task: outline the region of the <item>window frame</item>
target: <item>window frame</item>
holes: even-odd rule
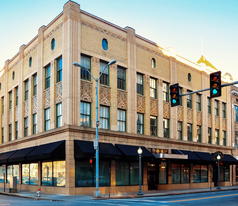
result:
[[[182,121],[178,121],[178,125],[181,124],[181,130],[179,130],[179,126],[177,126],[178,138],[179,140],[183,140],[183,122]]]
[[[62,76],[62,69],[63,65],[62,62],[63,64],[62,60],[62,56],[60,57],[56,60],[57,62],[57,72],[56,77],[57,75],[56,82],[56,83],[61,82],[63,77]]]
[[[168,102],[169,102],[169,83],[165,82],[163,82],[163,101]]]
[[[81,101],[80,106],[80,126],[91,127],[91,103],[87,102]],[[82,124],[81,118],[85,118],[85,116],[88,120],[89,118],[89,122],[88,126],[87,124]],[[87,113],[87,109],[89,106],[89,114]],[[85,110],[82,109],[84,108]],[[83,114],[82,112],[83,110]]]
[[[150,135],[153,136],[157,136],[157,117],[155,116],[150,115]],[[151,125],[151,120],[154,119],[155,121],[155,125]]]
[[[48,109],[47,107],[44,111],[44,131],[49,131],[50,129],[50,106]],[[49,115],[48,119],[47,117],[47,112]]]
[[[197,99],[196,103],[196,107],[197,111],[201,111],[201,94],[197,94],[196,97]]]
[[[56,128],[63,126],[62,121],[62,102],[61,102],[57,104],[56,105]],[[59,120],[61,123],[62,124],[59,124]],[[58,112],[60,111],[60,113]],[[60,110],[59,109],[60,107]]]
[[[28,117],[25,117],[24,120],[24,137],[27,137],[28,135]]]
[[[100,129],[103,129],[110,130],[110,107],[100,105]],[[106,109],[107,107],[107,112],[105,112],[109,115],[107,116],[102,116],[101,108],[105,108]],[[105,125],[107,126],[104,126],[102,121],[105,120],[107,124]]]
[[[9,124],[9,131],[8,138],[9,136],[9,141],[12,141],[12,124]]]
[[[212,98],[208,97],[207,98],[208,104],[207,102],[208,110],[208,114],[211,114],[211,99]]]
[[[50,88],[51,84],[51,78],[50,71],[51,73],[50,69],[51,71],[50,65],[50,64],[46,66],[45,69],[45,89],[46,89]]]
[[[136,78],[137,76],[137,83],[136,81],[137,85],[137,94],[143,95],[144,93],[144,87],[143,89],[144,83],[143,74],[139,73],[138,72]]]
[[[34,74],[33,77],[33,96],[37,95],[37,74]]]
[[[219,101],[217,100],[215,100],[215,115],[218,116],[219,116]]]
[[[99,75],[101,75],[100,78],[100,84],[108,86],[111,84],[109,82],[110,78],[109,80],[110,71],[109,66],[107,66],[108,63],[106,61],[100,60],[100,71]]]
[[[9,110],[13,109],[12,108],[12,91],[10,91],[9,94]]]
[[[188,95],[187,96],[187,108],[193,109],[192,108],[192,94]],[[191,90],[187,90],[187,93],[193,92]]]
[[[15,139],[18,139],[18,121],[16,121],[15,124]]]
[[[222,131],[223,145],[224,146],[226,146],[226,131]]]
[[[91,57],[83,54],[81,54],[81,65],[86,68],[91,72]],[[84,80],[91,81],[91,76],[87,70],[83,68],[80,68],[80,78]]]
[[[211,128],[208,127],[208,143],[211,144],[212,144],[212,139],[211,132]]]
[[[126,130],[126,126],[127,120],[126,122],[127,118],[126,120],[127,115],[126,114],[126,110],[118,109],[117,112],[117,131],[124,132],[128,131]],[[121,115],[124,116],[124,120],[122,119],[120,119],[118,118],[122,116],[118,114],[121,112],[125,115]],[[121,124],[124,125],[125,130],[124,128],[124,130],[120,129],[121,127],[120,126]]]
[[[18,87],[15,88],[16,94],[16,107],[18,104],[18,98],[19,96],[18,91]]]
[[[151,97],[155,99],[157,99],[157,82],[155,78],[150,77],[150,97]]]
[[[193,125],[189,123],[187,123],[187,140],[189,141],[193,141],[193,128],[192,127]],[[188,128],[190,126],[191,130],[189,133],[189,128]],[[190,135],[189,136],[189,134],[190,134]],[[191,136],[191,137],[190,138],[190,136]]]
[[[29,98],[29,79],[28,79],[26,80],[25,81],[25,94],[24,92],[25,96],[25,100],[26,102]]]
[[[117,89],[126,90],[126,69],[120,66],[118,66],[117,69]],[[119,75],[121,73],[124,75]],[[121,77],[125,76],[124,77],[124,78]]]
[[[33,126],[33,134],[36,134],[37,132],[37,113],[34,113],[32,118]]]
[[[202,139],[202,133],[201,129],[202,129],[200,125],[197,125],[197,142],[201,143],[202,141],[201,137]]]
[[[219,139],[220,141],[219,136],[219,130],[217,129],[215,129],[215,144],[218,145],[219,145]],[[216,136],[216,134],[217,134],[217,135]]]
[[[164,138],[168,138],[169,140],[170,136],[170,123],[169,119],[163,118],[163,136]],[[165,123],[167,120],[167,129],[166,127],[166,123]],[[167,135],[168,136],[165,135],[166,133]]]
[[[142,113],[137,113],[136,126],[137,124],[137,134],[144,134],[144,114]],[[143,119],[142,120],[142,121],[139,120]]]
[[[222,110],[223,118],[226,118],[226,103],[222,102]]]

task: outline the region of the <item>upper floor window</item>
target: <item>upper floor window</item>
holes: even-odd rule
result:
[[[12,124],[10,124],[9,127],[9,141],[12,141]]]
[[[103,38],[102,41],[102,46],[103,50],[108,50],[108,43],[107,39]]]
[[[37,132],[37,113],[33,114],[33,134],[36,134]]]
[[[28,136],[28,117],[27,117],[25,118],[24,119],[24,137]]]
[[[238,122],[238,106],[235,106],[236,118],[236,122]]]
[[[157,118],[154,116],[150,116],[150,135],[155,136],[157,135]]]
[[[16,96],[16,107],[18,104],[18,87],[15,88]]]
[[[219,130],[215,129],[215,144],[219,145]]]
[[[126,90],[126,69],[123,68],[119,66],[117,68],[117,88],[119,89]]]
[[[109,66],[107,66],[107,63],[103,61],[100,61],[100,76],[101,74],[100,80],[100,84],[106,85],[109,86]]]
[[[196,104],[198,112],[199,111],[201,111],[201,95],[199,94],[197,94],[197,100]]]
[[[16,79],[15,78],[15,72],[13,70],[12,75],[12,80]]]
[[[156,62],[154,58],[152,58],[151,61],[151,65],[153,69],[156,68]]]
[[[144,132],[144,114],[137,113],[137,134],[143,134]]]
[[[100,107],[100,128],[103,129],[107,129],[107,130],[109,129],[110,119],[109,120],[110,114],[110,109],[109,107],[101,106]]]
[[[170,137],[169,134],[169,119],[163,119],[163,135],[164,137],[169,138]]]
[[[117,113],[117,125],[118,131],[126,132],[126,111],[124,110],[119,110],[118,108]]]
[[[221,132],[223,133],[223,145],[226,146],[226,131]]]
[[[192,109],[192,94],[188,95],[187,96],[187,107],[191,109]],[[193,91],[187,90],[188,93],[191,92]]]
[[[60,103],[56,105],[56,127],[61,127],[62,125],[62,103]]]
[[[45,120],[44,118],[45,122],[44,120],[45,124],[45,131],[51,130],[50,129],[50,108],[46,108],[48,109],[45,109]]]
[[[157,98],[157,94],[156,96],[157,93],[156,91],[157,89],[156,80],[152,78],[150,78],[150,97]]]
[[[45,89],[46,89],[50,87],[50,65],[48,65],[45,69]]]
[[[81,55],[81,65],[86,68],[90,71],[91,71],[91,57],[85,55]],[[90,81],[91,79],[91,77],[89,73],[86,69],[81,68],[80,70],[81,78],[82,79]]]
[[[61,82],[62,80],[62,57],[61,57],[57,59],[57,82]]]
[[[137,94],[139,94],[143,95],[143,75],[138,73],[137,74]]]
[[[188,141],[193,141],[192,136],[192,124],[187,124],[187,135]]]
[[[211,138],[211,128],[208,128],[208,143],[211,144],[212,143]]]
[[[37,95],[37,75],[36,73],[33,77],[33,96]]]
[[[211,98],[209,97],[207,97],[208,105],[208,114],[211,114]]]
[[[226,118],[226,103],[222,103],[222,112],[223,118]]]
[[[55,46],[55,41],[54,37],[51,41],[51,50],[54,50]]]
[[[91,104],[86,102],[81,102],[80,109],[80,125],[83,126],[90,127],[91,119]]]
[[[1,101],[2,99],[2,113],[4,113],[4,97],[2,97]]]
[[[9,110],[12,109],[12,91],[10,91],[9,94]]]
[[[32,57],[30,57],[29,60],[29,67],[33,66],[32,65]]]
[[[197,142],[200,142],[201,144],[201,126],[197,126]]]
[[[191,75],[192,74],[188,73],[188,81],[191,82]]]
[[[178,128],[178,139],[181,140],[182,140],[182,122],[178,121],[177,130]]]
[[[169,102],[169,84],[165,82],[163,82],[163,101]]]
[[[29,80],[26,80],[25,83],[25,101],[28,100],[29,86]]]
[[[218,116],[219,116],[219,101],[217,100],[215,100],[215,115]]]
[[[182,90],[183,90],[180,86],[179,88],[179,95],[182,95]],[[182,106],[182,97],[180,97],[180,106]]]

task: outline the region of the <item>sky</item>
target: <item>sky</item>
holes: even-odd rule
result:
[[[81,9],[94,15],[106,20],[123,28],[127,26],[134,28],[137,34],[146,38],[156,43],[163,48],[173,47],[178,55],[195,62],[200,58],[202,54],[219,70],[224,74],[228,71],[236,82],[238,79],[238,65],[236,62],[238,59],[238,0],[137,0],[122,0],[118,1],[108,0],[74,0],[79,4]],[[18,53],[20,46],[29,42],[38,34],[38,29],[43,25],[47,25],[59,14],[63,11],[63,7],[67,0],[0,0],[0,71],[4,66],[6,60],[11,58]]]

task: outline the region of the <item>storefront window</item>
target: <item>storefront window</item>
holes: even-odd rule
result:
[[[238,165],[236,165],[236,182],[238,182]],[[1,166],[0,168],[0,182],[1,180]]]
[[[139,185],[139,166],[138,162],[131,162],[130,165],[130,185]]]
[[[2,171],[2,166],[0,166],[0,183],[4,183],[4,175]]]
[[[42,185],[47,186],[52,186],[52,162],[42,162]]]
[[[167,174],[166,161],[161,161],[159,165],[159,184],[167,184]]]
[[[55,186],[65,186],[65,161],[54,161],[53,164],[53,181],[54,179],[53,184]],[[101,170],[100,171],[101,173]]]
[[[29,184],[29,164],[22,164],[22,184]]]
[[[38,185],[38,163],[31,163],[30,166],[30,185]]]
[[[17,184],[19,184],[19,165],[8,165],[7,168],[7,183],[11,183],[10,182],[12,175],[13,177],[17,177]]]
[[[180,183],[180,164],[172,164],[172,184],[175,184]]]
[[[208,166],[206,165],[201,165],[201,182],[208,182]]]
[[[201,180],[201,172],[200,174],[201,169],[200,171],[201,166],[199,165],[194,165],[193,168],[193,183],[199,183]]]
[[[225,181],[230,181],[230,174],[229,169],[229,165],[225,165],[224,168],[225,177]]]
[[[120,162],[116,161],[116,185],[119,186],[129,185],[129,162]]]
[[[181,164],[181,183],[189,183],[190,177],[189,179],[190,173],[189,164]]]
[[[10,183],[10,180],[12,176],[12,165],[8,165],[7,168],[7,183]]]

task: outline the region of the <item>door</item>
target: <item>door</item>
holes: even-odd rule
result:
[[[148,171],[148,190],[157,190],[157,181],[156,176],[157,172],[155,171]]]

